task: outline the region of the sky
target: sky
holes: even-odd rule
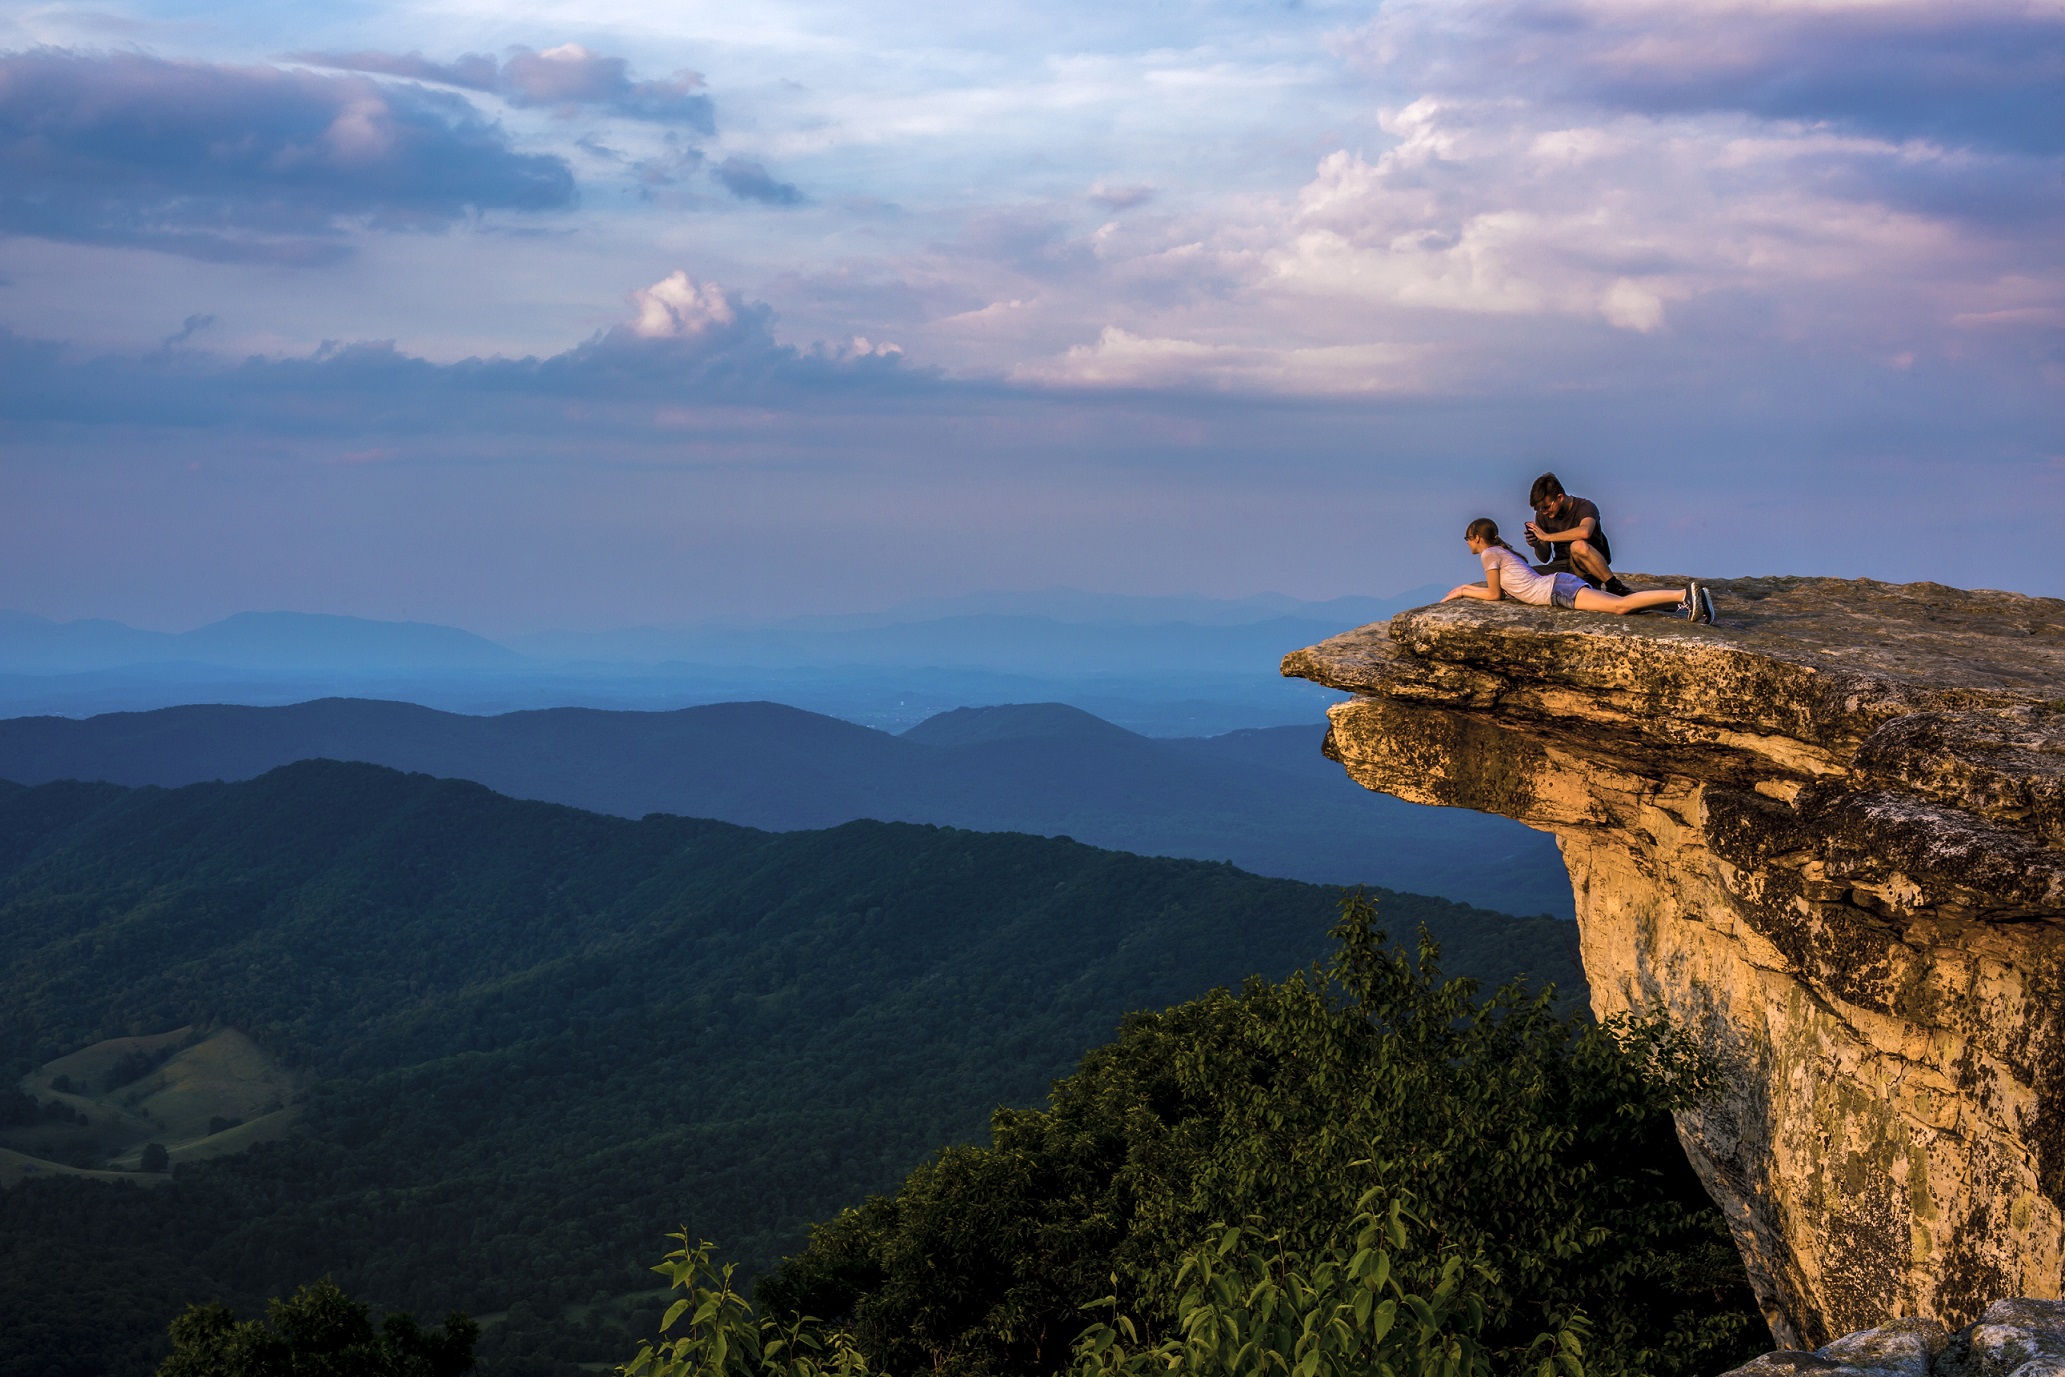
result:
[[[2065,0],[1401,0],[1397,3],[937,3],[276,0],[0,3],[0,607],[177,630],[248,608],[443,621],[493,634],[853,610],[986,588],[1324,598],[1475,577],[1460,529],[1481,514],[1517,530],[1531,478],[1548,468],[1602,507],[1620,566],[1662,572],[1862,576],[2065,594]]]

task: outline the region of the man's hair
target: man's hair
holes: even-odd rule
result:
[[[1531,507],[1538,508],[1545,502],[1564,496],[1565,491],[1556,475],[1552,472],[1543,474],[1534,481],[1530,491],[1529,502]]]

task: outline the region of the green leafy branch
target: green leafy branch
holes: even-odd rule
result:
[[[670,1304],[660,1323],[661,1339],[643,1343],[634,1359],[616,1369],[620,1377],[867,1377],[869,1366],[844,1329],[823,1327],[814,1317],[802,1316],[787,1324],[756,1316],[750,1302],[732,1285],[736,1264],[712,1265],[712,1242],[691,1243],[686,1231],[669,1235],[681,1245],[651,1270],[669,1277],[670,1289],[684,1293]],[[673,1337],[666,1337],[686,1316],[686,1329]]]
[[[1092,1306],[1113,1308],[1112,1319],[1087,1328],[1075,1345],[1073,1377],[1486,1377],[1491,1353],[1480,1341],[1487,1309],[1473,1283],[1491,1278],[1488,1269],[1452,1254],[1443,1260],[1436,1282],[1422,1294],[1406,1288],[1392,1259],[1406,1250],[1410,1216],[1399,1199],[1382,1206],[1374,1189],[1360,1200],[1352,1245],[1302,1253],[1288,1247],[1283,1238],[1238,1225],[1218,1228],[1215,1240],[1187,1255],[1178,1271],[1177,1335],[1156,1344],[1142,1344],[1136,1323],[1108,1296]],[[1536,1377],[1583,1377],[1584,1316],[1575,1312],[1552,1331],[1539,1336],[1527,1356]]]

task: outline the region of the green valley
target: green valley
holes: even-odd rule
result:
[[[1162,1008],[1257,973],[1276,979],[1323,955],[1339,891],[1254,876],[1226,864],[1146,858],[1048,838],[870,821],[792,834],[655,814],[636,821],[502,797],[472,783],[310,760],[240,783],[162,789],[67,783],[0,788],[0,922],[11,956],[0,978],[0,1068],[46,1121],[9,1128],[0,1145],[68,1157],[0,1192],[0,1377],[142,1377],[163,1351],[165,1324],[188,1301],[222,1299],[244,1313],[323,1274],[380,1307],[480,1315],[484,1372],[546,1374],[623,1360],[653,1317],[651,1262],[677,1227],[724,1241],[729,1255],[760,1271],[802,1244],[808,1226],[893,1185],[942,1145],[979,1141],[994,1108],[1035,1104],[1132,1010]],[[1509,917],[1419,896],[1378,893],[1384,922],[1403,937],[1423,923],[1444,943],[1448,969],[1496,981],[1522,971],[1580,997],[1571,924]],[[162,1127],[171,1173],[146,1173],[138,1133]]]

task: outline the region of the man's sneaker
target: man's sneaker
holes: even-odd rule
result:
[[[1603,587],[1603,591],[1621,597],[1630,596],[1634,590],[1629,587],[1617,576],[1611,576]]]
[[[1703,624],[1712,625],[1718,620],[1710,588],[1705,583],[1696,583],[1696,602],[1694,619]]]

